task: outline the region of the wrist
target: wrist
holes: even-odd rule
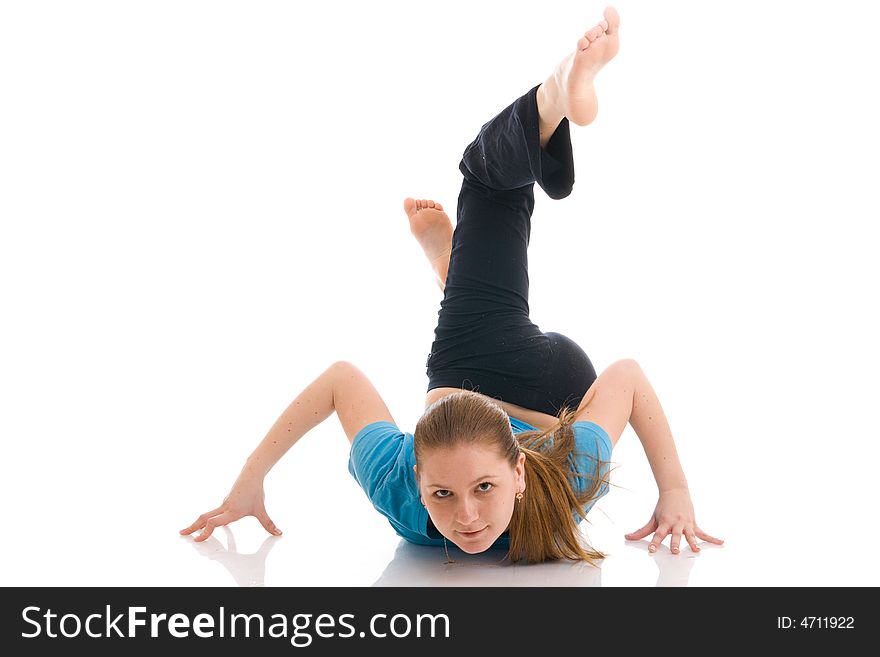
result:
[[[239,480],[263,480],[271,467],[271,466],[258,458],[250,457],[246,462],[241,471],[239,476]]]
[[[678,492],[683,492],[689,494],[689,489],[686,483],[684,484],[678,484],[669,486],[659,487],[659,494]]]

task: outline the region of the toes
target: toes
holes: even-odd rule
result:
[[[591,43],[605,33],[604,28],[600,25],[585,32],[584,37],[587,40],[588,44]]]
[[[429,199],[414,199],[409,197],[404,200],[404,208],[407,214],[410,215],[425,209],[433,208],[439,211],[442,211],[442,205],[439,203]]]
[[[613,35],[617,33],[619,27],[620,19],[616,10],[612,7],[607,7],[604,13],[604,18],[608,25],[605,31],[609,35]]]
[[[590,45],[606,35],[605,28],[601,25],[599,25],[585,32],[584,36],[578,42],[578,50],[582,51],[588,49]]]

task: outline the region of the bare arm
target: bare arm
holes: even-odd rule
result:
[[[659,491],[688,487],[670,428],[656,393],[636,361],[627,359],[615,362],[602,373],[585,396],[578,410],[577,419],[592,421],[603,427],[611,438],[612,446],[616,445],[628,422],[632,425],[641,442],[655,478]]]
[[[336,363],[328,368],[302,391],[279,417],[259,444],[248,458],[242,470],[242,474],[263,478],[288,450],[304,435],[327,419],[334,410],[334,384],[338,374],[339,367]]]
[[[364,373],[348,361],[338,361],[332,365],[307,387],[284,411],[245,463],[244,470],[256,476],[263,477],[300,438],[322,422],[335,411],[350,442],[362,428],[375,421],[395,422],[385,403]]]
[[[300,438],[336,411],[350,442],[362,427],[377,421],[394,421],[384,402],[365,375],[351,363],[339,360],[328,368],[302,391],[279,417],[246,461],[230,492],[219,507],[203,514],[191,525],[179,532],[185,536],[202,529],[195,541],[205,541],[216,527],[223,526],[248,515],[254,515],[270,533],[277,535],[281,533],[265,511],[263,482],[267,473]]]
[[[604,428],[615,446],[628,422],[632,425],[641,442],[653,473],[659,492],[659,501],[650,521],[638,531],[625,535],[628,540],[637,540],[655,531],[649,550],[655,551],[666,535],[671,534],[670,544],[672,552],[678,552],[680,539],[683,533],[693,551],[698,551],[697,537],[718,544],[723,542],[704,533],[696,524],[688,486],[668,423],[656,393],[638,363],[628,359],[615,362],[599,376],[582,401],[576,419],[595,422]]]

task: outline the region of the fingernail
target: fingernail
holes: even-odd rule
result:
[[[657,549],[656,548],[654,545],[650,545],[649,547],[649,551],[653,552]]]

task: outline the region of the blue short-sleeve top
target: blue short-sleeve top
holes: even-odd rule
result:
[[[412,433],[401,431],[393,422],[381,421],[368,424],[359,431],[352,442],[348,468],[375,508],[386,517],[397,534],[412,543],[435,546],[443,546],[443,537],[429,522],[428,512],[422,504],[413,468],[415,461]],[[572,426],[575,438],[575,449],[568,459],[574,471],[592,477],[597,476],[596,458],[603,463],[600,474],[607,474],[612,448],[608,433],[599,425],[589,421],[577,421]],[[590,483],[585,477],[572,477],[570,481],[576,494],[582,494]],[[515,434],[536,429],[523,421],[510,417],[511,428]],[[597,499],[607,494],[608,482],[602,484],[598,494],[584,509],[588,512]],[[492,547],[508,548],[509,540],[506,531]],[[583,518],[576,512],[572,511],[577,523]]]

